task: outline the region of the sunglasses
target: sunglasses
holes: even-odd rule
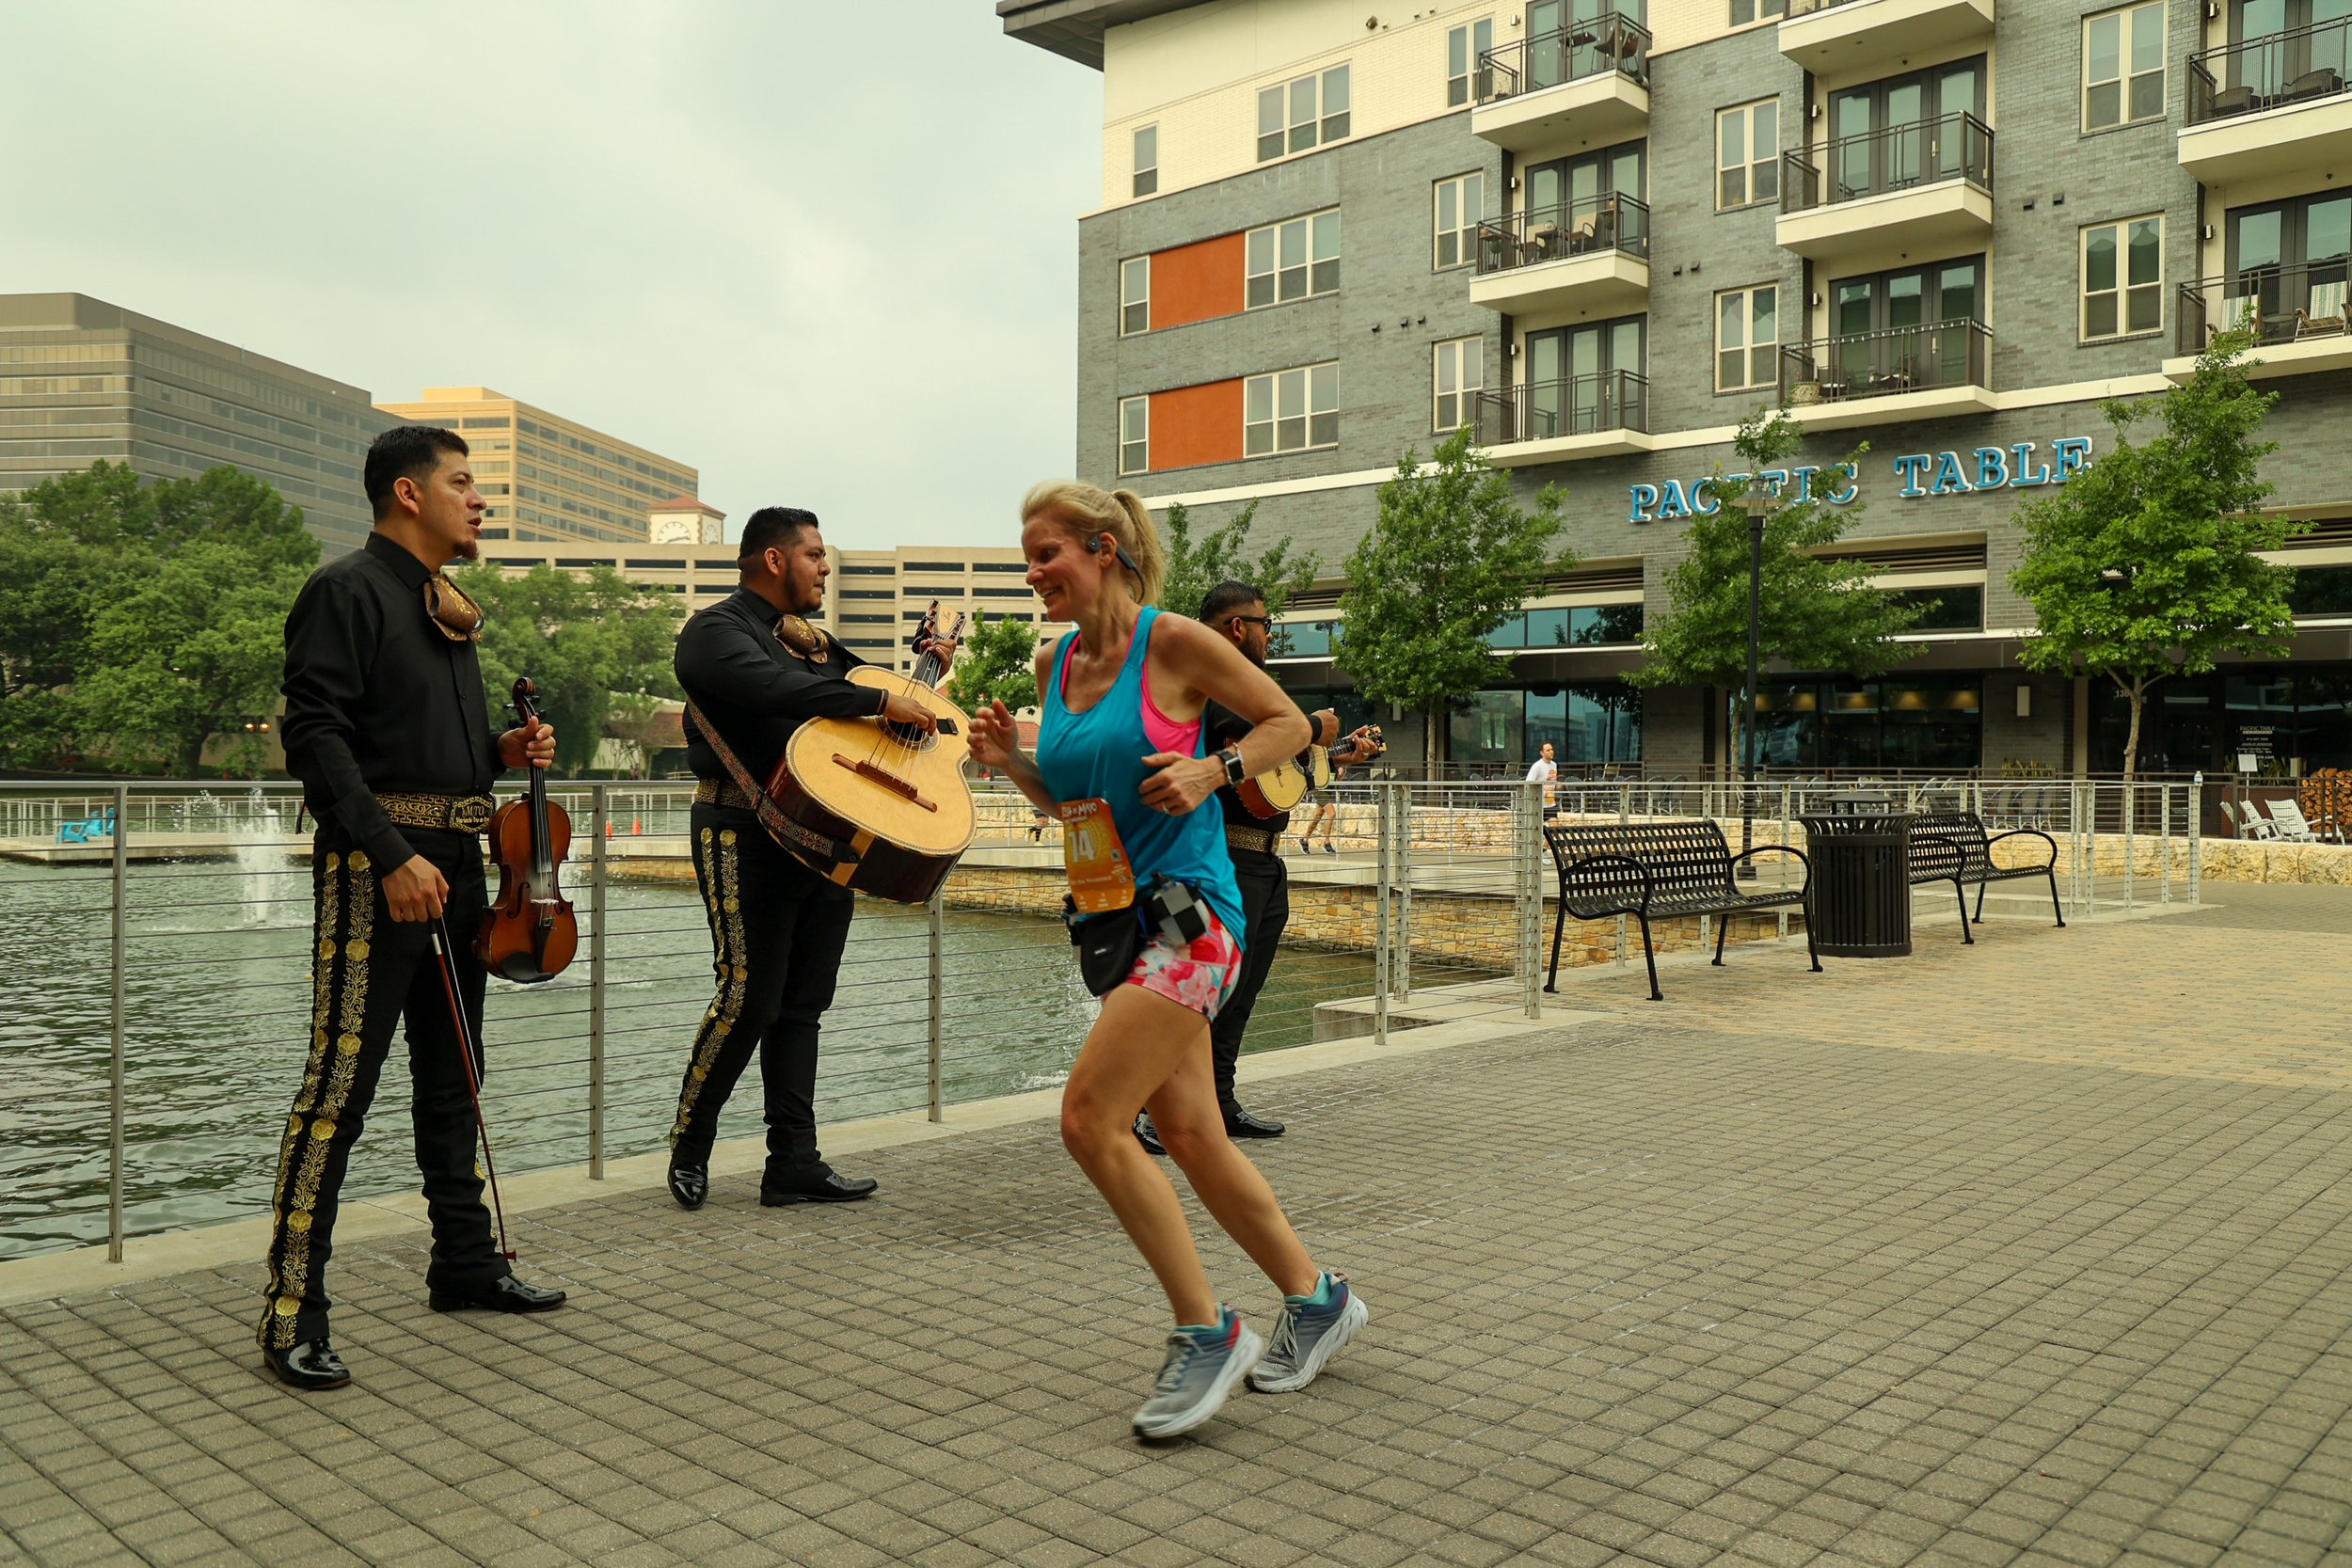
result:
[[[1228,618],[1231,622],[1247,625],[1253,625],[1264,628],[1270,632],[1276,623],[1270,616],[1257,616],[1236,615]]]
[[[445,576],[436,573],[423,584],[423,601],[433,626],[453,642],[480,642],[484,615],[480,606]]]

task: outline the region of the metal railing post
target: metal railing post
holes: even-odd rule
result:
[[[607,831],[610,824],[609,785],[599,783],[591,787],[591,879],[590,883],[589,1063],[589,1178],[593,1180],[604,1180],[606,1070],[606,1017],[608,896],[609,866]]]
[[[1390,968],[1390,863],[1393,792],[1399,786],[1390,781],[1375,784],[1375,855],[1374,872],[1375,912],[1374,1023],[1375,1043],[1386,1043]]]
[[[2202,772],[2194,773],[2188,788],[2186,812],[2188,835],[2187,861],[2188,901],[2193,906],[2201,905],[2202,784]]]
[[[927,1025],[928,1119],[936,1124],[944,1119],[942,1049],[944,1027],[944,882],[927,902]]]
[[[1396,863],[1398,900],[1394,925],[1398,950],[1391,972],[1398,999],[1409,999],[1411,989],[1411,935],[1414,865],[1413,855],[1414,808],[1410,784],[1399,786],[1404,792],[1396,821]]]
[[[2122,786],[2124,890],[2124,906],[2127,911],[2136,907],[2135,861],[2136,857],[2135,813],[2137,789],[2131,781],[2126,780]]]
[[[128,808],[128,785],[116,785],[114,792],[115,827],[112,857],[110,998],[111,1014],[108,1186],[108,1261],[119,1263],[123,1260],[125,1117],[124,1097],[124,1012]]]
[[[1614,962],[1621,967],[1627,962],[1627,916],[1620,914],[1614,920]],[[1621,782],[1619,787],[1619,804],[1618,820],[1621,827],[1629,826],[1630,821],[1631,785],[1629,782]]]
[[[1541,1020],[1541,879],[1543,784],[1527,782],[1521,785],[1518,815],[1521,831],[1514,835],[1518,875],[1518,964],[1523,1014],[1531,1021]]]
[[[2159,785],[2159,807],[2160,824],[2159,846],[2159,903],[2168,904],[2172,900],[2170,859],[2171,827],[2171,784],[2168,782]]]
[[[1790,786],[1784,782],[1779,790],[1779,844],[1785,848],[1792,847],[1790,799]],[[1788,910],[1784,904],[1776,910],[1776,936],[1785,942],[1788,934]],[[1788,855],[1772,857],[1780,863],[1782,887],[1786,886],[1791,863]]]

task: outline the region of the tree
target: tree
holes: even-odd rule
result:
[[[1162,608],[1185,616],[1196,616],[1209,590],[1224,580],[1250,582],[1264,593],[1268,615],[1279,621],[1285,601],[1311,585],[1321,562],[1313,554],[1292,555],[1293,541],[1286,535],[1256,557],[1244,547],[1254,522],[1258,503],[1252,499],[1221,525],[1194,539],[1187,508],[1181,502],[1168,505],[1160,527],[1168,562],[1157,601]]]
[[[993,700],[1000,700],[1014,713],[1038,705],[1034,660],[1038,643],[1032,624],[1009,617],[977,621],[964,640],[945,689],[949,700],[968,713]]]
[[[2255,392],[2241,360],[2251,341],[2243,333],[2222,335],[2201,356],[2190,379],[2152,403],[2110,400],[2102,408],[2117,435],[2115,447],[2059,488],[2020,508],[2017,518],[2026,545],[2011,584],[2033,607],[2038,627],[2019,650],[2022,663],[2043,672],[2101,674],[2113,682],[2130,705],[2122,772],[2135,773],[2144,705],[2149,689],[2169,675],[2208,673],[2224,654],[2272,655],[2285,653],[2294,620],[2288,599],[2294,570],[2259,559],[2310,525],[2258,511],[2274,487],[2258,477],[2259,463],[2278,446],[2256,438],[2275,393]],[[2132,423],[2153,412],[2165,433],[2137,447],[2127,438]]]
[[[627,749],[632,755],[631,774],[643,778],[649,773],[654,755],[679,734],[678,723],[661,698],[640,692],[617,692],[612,696],[605,722],[605,734]]]
[[[616,693],[678,697],[670,664],[677,626],[675,598],[669,594],[630,584],[610,566],[578,575],[542,563],[511,578],[489,566],[460,569],[453,578],[485,610],[481,659],[493,721],[507,709],[515,678],[527,674],[537,688],[541,709],[557,733],[558,766],[576,773],[592,767]]]
[[[1546,485],[1531,513],[1518,505],[1507,478],[1474,449],[1467,428],[1438,445],[1426,467],[1409,449],[1378,494],[1378,519],[1346,559],[1341,622],[1333,633],[1333,657],[1369,701],[1400,704],[1427,714],[1430,760],[1436,760],[1447,709],[1509,671],[1510,661],[1492,655],[1486,641],[1551,571],[1568,569],[1575,557],[1549,553],[1562,525],[1558,486]]]
[[[1811,489],[1768,514],[1763,543],[1758,622],[1760,657],[1801,670],[1836,671],[1864,678],[1884,672],[1908,657],[1897,639],[1928,610],[1871,586],[1867,564],[1811,553],[1834,543],[1861,519],[1862,503],[1834,509]],[[1751,526],[1738,501],[1744,485],[1719,473],[1701,485],[1716,504],[1713,513],[1694,515],[1684,535],[1685,556],[1664,574],[1669,608],[1646,629],[1644,664],[1627,678],[1638,687],[1697,686],[1737,690],[1745,685]],[[1741,424],[1733,445],[1752,473],[1783,467],[1803,443],[1803,430],[1781,410],[1759,410]],[[1732,757],[1741,758],[1746,714],[1734,717]],[[1848,472],[1867,444],[1845,460]]]

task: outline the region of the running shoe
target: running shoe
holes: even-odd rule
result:
[[[1163,1439],[1189,1432],[1210,1420],[1264,1352],[1264,1340],[1245,1326],[1232,1307],[1224,1307],[1217,1326],[1180,1327],[1168,1336],[1168,1353],[1152,1395],[1136,1413],[1133,1425],[1139,1436]]]
[[[1321,1302],[1314,1296],[1286,1296],[1268,1349],[1248,1375],[1251,1386],[1261,1392],[1289,1392],[1304,1388],[1368,1321],[1368,1308],[1353,1292],[1343,1274],[1327,1270]]]

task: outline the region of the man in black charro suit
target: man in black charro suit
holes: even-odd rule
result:
[[[474,1158],[475,1115],[444,980],[430,943],[436,919],[445,921],[469,1035],[479,1047],[485,973],[470,947],[487,902],[480,836],[491,815],[490,784],[504,768],[552,762],[554,731],[543,723],[500,733],[490,727],[476,652],[481,612],[440,574],[449,560],[475,558],[482,509],[464,440],[445,430],[405,425],[379,436],[365,457],[364,484],[376,519],[365,546],[321,567],[305,585],[286,621],[284,750],[318,826],[312,855],[316,903],[310,1051],[279,1149],[264,1301],[257,1334],[268,1369],[288,1385],[310,1391],[349,1383],[349,1370],[329,1343],[325,1279],[341,1183],[398,1026],[406,1022],[415,1145],[435,1242],[425,1278],[434,1310],[542,1311],[563,1304],[565,1292],[518,1281],[496,1248]]]
[[[701,782],[691,816],[691,851],[712,936],[717,990],[691,1043],[672,1132],[668,1184],[676,1202],[691,1211],[705,1202],[718,1116],[756,1047],[761,1060],[769,1148],[760,1194],[763,1205],[856,1200],[873,1194],[876,1182],[835,1174],[818,1150],[813,1098],[821,1016],[832,1002],[855,897],[776,845],[761,827],[749,800],[691,712],[686,721],[689,765]],[[864,660],[805,618],[819,610],[830,568],[816,516],[798,508],[770,507],[752,514],[739,546],[739,587],[734,595],[691,616],[678,637],[674,669],[689,701],[715,728],[755,784],[764,784],[798,726],[807,719],[877,716],[931,730],[930,710],[898,694],[852,684],[845,676]]]

